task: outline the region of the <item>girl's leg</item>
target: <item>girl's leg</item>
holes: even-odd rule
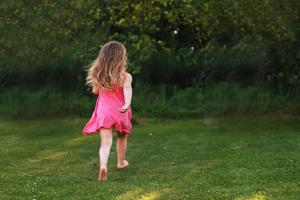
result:
[[[110,153],[111,148],[112,144],[112,129],[106,129],[102,128],[100,131],[101,142],[101,146],[99,150],[100,163],[99,180],[106,180],[107,178],[107,164]]]
[[[128,165],[128,161],[126,160],[125,159],[127,147],[127,136],[125,134],[119,133],[117,135],[117,148],[116,146],[117,152],[117,157],[118,159],[117,164],[117,168],[121,169],[127,167]]]

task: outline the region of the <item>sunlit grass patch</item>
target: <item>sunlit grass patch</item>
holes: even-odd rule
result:
[[[60,151],[56,152],[52,152],[45,154],[45,153],[39,156],[39,159],[44,160],[60,159],[65,157],[67,154],[67,152],[65,151]]]
[[[253,195],[250,199],[251,200],[266,200],[267,199],[265,194],[261,192],[258,193]]]
[[[68,145],[69,146],[74,146],[79,145],[85,142],[86,141],[84,137],[76,137],[78,138],[73,138],[64,142],[64,144]]]
[[[142,200],[154,200],[159,199],[160,193],[158,192],[149,192],[151,193],[147,193],[142,195],[137,199]]]
[[[255,193],[247,197],[237,198],[234,200],[265,200],[270,199],[266,197],[268,196],[263,192],[258,192],[256,193]]]
[[[132,190],[127,191],[124,193],[116,197],[116,200],[131,199],[137,199],[138,197],[143,191],[141,188],[137,188]]]

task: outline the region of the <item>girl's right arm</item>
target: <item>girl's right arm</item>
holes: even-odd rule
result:
[[[118,110],[123,113],[124,111],[125,113],[131,104],[132,94],[132,76],[128,73],[126,73],[125,80],[123,85],[124,101],[125,99],[124,105]]]

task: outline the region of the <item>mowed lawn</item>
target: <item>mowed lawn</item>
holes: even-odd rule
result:
[[[0,199],[126,199],[143,199],[147,200],[156,199],[251,199],[261,200],[266,199],[300,199],[300,118],[289,116],[266,116],[262,117],[235,117],[189,120],[173,120],[137,119],[138,124],[134,126],[133,133],[129,139],[127,159],[130,163],[129,169],[120,172],[116,168],[116,136],[114,136],[114,142],[109,162],[108,182],[101,182],[97,181],[99,162],[98,152],[100,143],[98,134],[83,137],[80,132],[87,119],[73,118],[63,119],[0,121],[0,148],[1,156]]]

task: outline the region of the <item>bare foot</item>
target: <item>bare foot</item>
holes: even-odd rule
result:
[[[129,165],[128,161],[126,160],[124,160],[123,163],[123,165],[119,165],[116,167],[120,170],[127,168]]]
[[[101,166],[99,171],[99,175],[98,179],[99,181],[103,181],[107,180],[107,167],[105,166]]]

